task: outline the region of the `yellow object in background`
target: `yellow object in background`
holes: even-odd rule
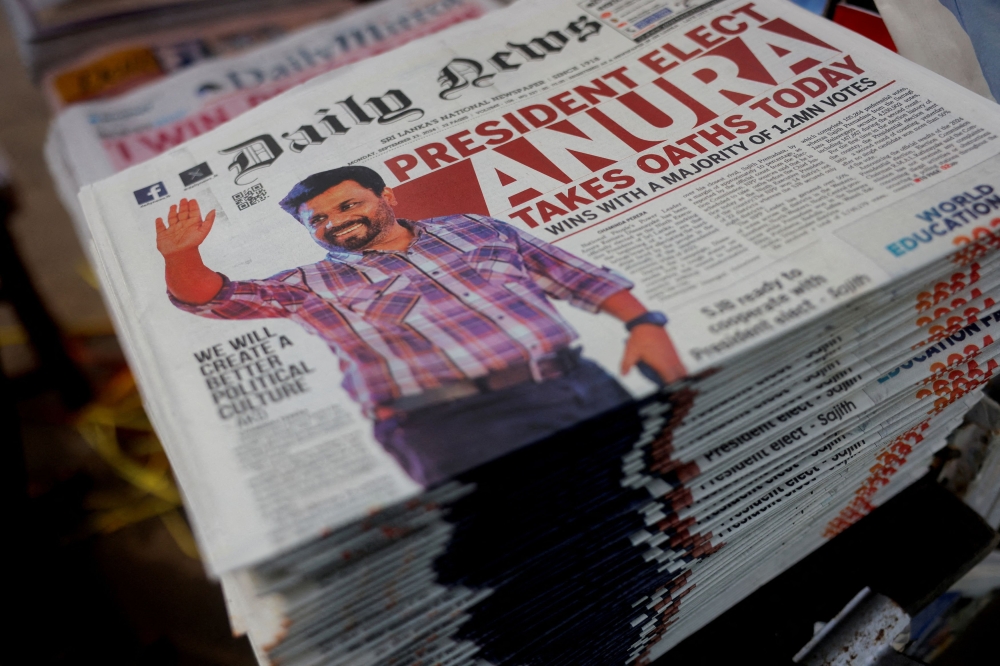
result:
[[[182,552],[193,558],[199,558],[196,544],[187,522],[181,513],[182,503],[165,454],[145,414],[131,371],[124,369],[109,380],[96,400],[81,411],[76,424],[77,429],[85,440],[119,477],[131,485],[125,489],[108,492],[94,491],[87,499],[91,510],[90,527],[94,532],[109,533],[156,516],[160,519]]]
[[[54,78],[53,85],[65,105],[114,93],[118,88],[135,86],[137,82],[161,76],[164,71],[151,48],[131,48],[114,52],[88,62],[85,66],[65,72]]]

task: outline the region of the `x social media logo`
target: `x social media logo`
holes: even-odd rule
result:
[[[202,163],[178,174],[181,181],[184,186],[189,186],[199,182],[211,176],[212,172],[207,163]]]

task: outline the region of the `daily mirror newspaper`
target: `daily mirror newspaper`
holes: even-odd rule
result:
[[[894,326],[915,318],[905,280],[990,231],[1000,203],[1000,120],[996,105],[784,0],[617,2],[521,1],[507,9],[312,81],[81,193],[106,291],[152,418],[171,456],[212,571],[225,572],[269,556],[596,414],[682,379],[697,392],[781,357],[792,341],[816,340],[818,350],[799,360],[800,379],[828,402],[804,404],[823,425],[844,419],[861,405],[876,417],[905,418],[893,386],[938,372],[928,351],[897,367],[892,353],[864,368],[865,386],[836,404],[816,360],[826,344],[861,356]],[[692,407],[676,438],[698,470],[733,461],[734,450],[773,427],[780,448],[808,435],[773,421],[759,427],[734,401]],[[946,283],[981,309],[994,307],[969,282],[979,265]],[[745,390],[781,396],[787,377],[775,376]],[[966,344],[989,345],[988,324],[968,323]],[[923,329],[904,340],[919,349],[931,344]],[[861,303],[891,316],[871,319]]]
[[[57,110],[83,101],[114,96],[200,62],[217,57],[231,55],[262,45],[312,23],[333,17],[357,6],[354,2],[346,1],[311,3],[265,8],[238,16],[161,31],[134,30],[126,37],[116,40],[105,40],[97,47],[53,67],[44,74],[42,86],[51,108]]]

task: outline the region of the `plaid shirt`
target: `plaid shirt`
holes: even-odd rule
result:
[[[476,215],[455,215],[414,222],[400,221],[411,228],[416,236],[406,252],[334,250],[322,261],[259,280],[231,281],[223,275],[223,287],[208,304],[192,305],[170,298],[179,308],[202,316],[224,319],[289,318],[324,339],[337,356],[344,375],[343,386],[371,417],[374,406],[463,379],[473,378],[548,355],[566,347],[578,336],[545,297],[566,299],[573,305],[595,313],[606,298],[634,285],[607,269],[596,267],[498,220]]]

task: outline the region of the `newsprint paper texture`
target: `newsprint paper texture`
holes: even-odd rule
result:
[[[1000,119],[994,104],[782,0],[632,4],[523,0],[512,7],[316,79],[152,160],[84,189],[81,194],[108,295],[153,418],[174,463],[211,570],[217,573],[254,563],[566,425],[625,399],[653,394],[656,378],[701,377],[735,362],[752,373],[753,358],[780,353],[780,339],[839,307],[848,322],[853,300],[942,258],[989,229],[1000,202]],[[525,403],[546,405],[542,422],[527,408],[496,424],[457,414],[429,423],[401,423],[385,415],[437,401],[446,393],[529,373],[543,376],[553,364],[588,376],[578,395],[552,395],[537,383]],[[665,337],[630,336],[620,322],[645,309],[666,314]],[[355,252],[369,237],[389,230],[410,240],[401,251]],[[435,433],[418,452],[397,436],[407,430]],[[892,394],[889,381],[873,384],[866,406]]]

